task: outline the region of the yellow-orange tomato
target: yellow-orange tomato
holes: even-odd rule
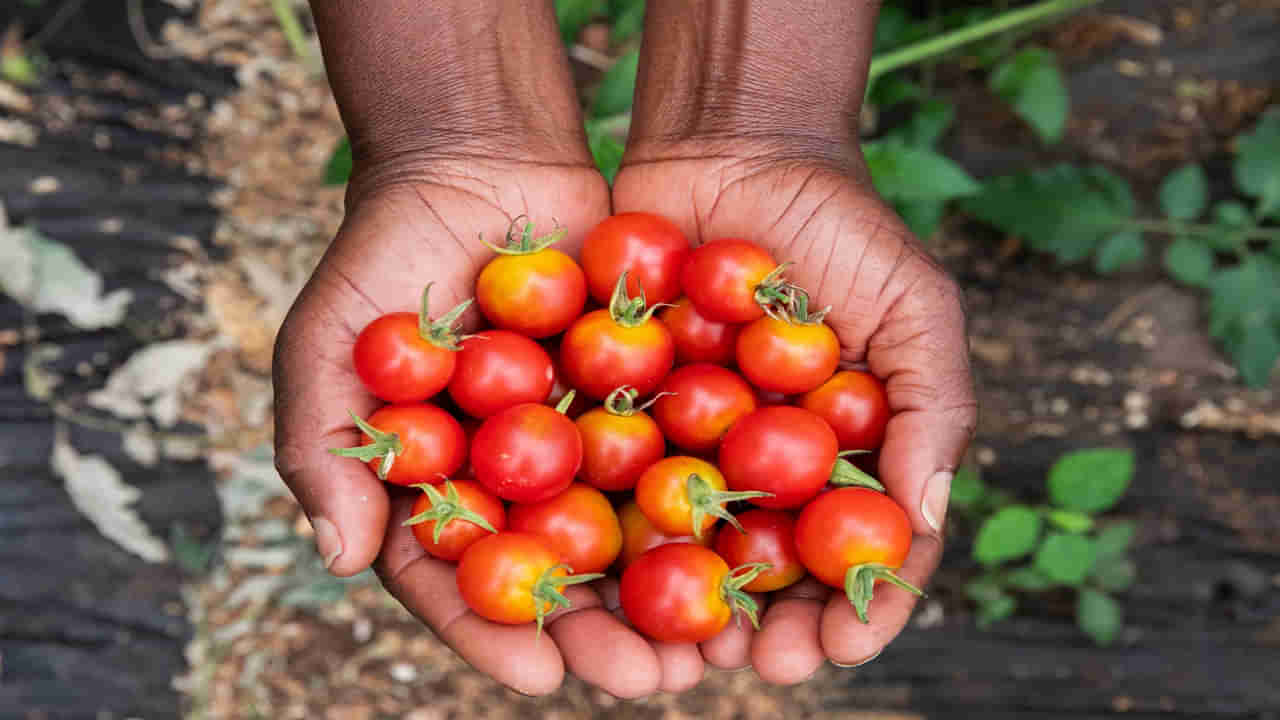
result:
[[[491,621],[506,624],[521,624],[537,620],[540,626],[544,616],[558,604],[568,608],[568,602],[558,590],[562,586],[596,579],[597,575],[571,575],[560,561],[558,555],[545,540],[536,535],[516,532],[501,532],[476,541],[465,551],[457,568],[456,582],[461,595],[471,611]]]
[[[642,472],[665,455],[665,440],[657,423],[643,411],[630,406],[631,400],[627,400],[627,408],[605,406],[595,408],[578,417],[575,421],[583,441],[583,461],[577,477],[585,482],[604,491],[624,491],[633,489]]]
[[[619,386],[632,386],[643,396],[651,394],[672,368],[674,361],[674,346],[670,332],[658,319],[647,317],[633,327],[616,321],[608,309],[600,309],[582,316],[568,330],[560,343],[560,362],[571,387],[597,400],[603,399]]]
[[[619,520],[609,501],[599,490],[576,482],[563,492],[547,500],[532,504],[512,506],[508,514],[508,525],[511,530],[535,534],[545,539],[559,554],[561,562],[566,563],[576,573],[600,572],[613,563],[621,550],[623,539]]]
[[[819,386],[835,372],[839,361],[840,347],[835,333],[826,324],[793,322],[765,316],[745,326],[738,336],[736,357],[739,369],[752,383],[763,390],[790,395],[807,392]]]
[[[718,518],[735,522],[725,507],[726,503],[768,495],[760,491],[727,492],[725,478],[715,466],[704,460],[689,456],[671,456],[656,463],[642,474],[635,487],[635,499],[642,512],[657,529],[668,535],[692,535],[702,538],[716,523]]]
[[[587,295],[586,281],[583,271],[574,260],[564,253],[550,247],[525,254],[499,255],[489,262],[480,273],[476,283],[476,301],[483,314],[493,326],[536,338],[543,338],[562,332],[581,314]]]
[[[617,510],[622,531],[623,539],[621,551],[617,559],[618,569],[624,569],[643,553],[651,548],[671,543],[690,543],[708,546],[713,538],[713,533],[707,533],[700,539],[690,535],[668,535],[655,528],[635,502],[629,502]]]

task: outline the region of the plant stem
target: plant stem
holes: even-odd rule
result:
[[[295,56],[302,60],[310,60],[311,56],[310,48],[305,33],[292,5],[291,0],[271,0],[271,6],[283,33]]]
[[[1182,234],[1202,237],[1207,236],[1231,235],[1249,239],[1280,241],[1280,228],[1269,228],[1249,227],[1229,228],[1212,224],[1186,223],[1175,221],[1132,219],[1117,223],[1116,228],[1126,228],[1172,235]]]
[[[869,84],[886,73],[927,60],[978,40],[1056,15],[1073,12],[1099,3],[1103,0],[1046,0],[1031,6],[1003,13],[989,20],[952,31],[873,58],[869,73]]]

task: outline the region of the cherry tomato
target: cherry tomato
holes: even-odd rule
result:
[[[817,388],[836,371],[841,347],[835,334],[826,324],[781,319],[767,316],[758,319],[744,327],[738,337],[736,353],[737,365],[745,377],[762,390],[788,394],[804,393]]]
[[[455,564],[469,546],[483,537],[501,531],[506,525],[506,514],[502,501],[472,481],[448,480],[443,483],[443,493],[438,485],[426,484],[418,486],[425,492],[416,499],[409,518],[403,524],[410,527],[417,540],[430,555]]]
[[[545,402],[549,405],[557,405],[572,389],[567,383],[559,358],[559,345],[543,345],[552,359],[553,369],[553,381],[552,388]],[[577,418],[588,409],[590,402],[586,395],[581,393],[576,393],[565,413],[569,418]]]
[[[427,400],[446,388],[454,372],[459,338],[453,325],[470,304],[470,300],[461,303],[440,319],[433,321],[429,315],[429,295],[431,283],[423,291],[420,313],[400,312],[385,314],[367,325],[358,336],[352,353],[356,372],[367,389],[377,397],[390,403],[403,403]]]
[[[535,403],[525,403],[505,410],[487,419],[475,434],[471,449],[471,467],[476,480],[492,493],[510,502],[531,503],[547,499],[562,492],[570,485],[582,462],[583,452],[582,439],[574,423],[555,408]]]
[[[657,529],[668,535],[693,535],[701,539],[716,523],[718,517],[736,526],[737,522],[724,506],[729,502],[762,497],[763,492],[726,492],[724,477],[714,465],[698,458],[686,456],[672,456],[659,461],[648,468],[640,477],[635,488],[635,499],[642,512]]]
[[[582,270],[571,257],[549,246],[565,236],[563,228],[541,238],[532,238],[533,223],[525,223],[518,237],[509,231],[506,246],[502,248],[492,247],[499,255],[486,264],[479,274],[476,284],[476,301],[483,314],[494,327],[511,330],[532,338],[547,337],[561,332],[581,314],[587,295],[586,279]]]
[[[581,254],[581,260],[591,295],[598,303],[607,304],[621,272],[629,272],[628,293],[634,295],[642,293],[650,303],[667,303],[680,294],[680,270],[689,253],[689,243],[678,227],[665,218],[648,213],[632,212],[618,214],[604,220],[586,236]]]
[[[660,321],[652,317],[653,308],[646,309],[642,298],[628,298],[625,287],[626,272],[620,276],[610,308],[591,312],[575,321],[561,340],[560,359],[570,385],[593,399],[602,400],[617,387],[632,386],[643,396],[651,394],[671,369],[674,361],[674,347],[670,333]]]
[[[624,569],[643,553],[651,548],[670,543],[684,542],[706,546],[712,539],[712,534],[707,532],[701,540],[690,535],[682,535],[678,536],[665,534],[652,525],[634,501],[624,504],[617,512],[623,535],[622,548],[617,560],[618,569]]]
[[[718,366],[699,363],[678,368],[670,374],[659,388],[660,393],[653,405],[654,418],[668,440],[681,448],[697,453],[713,450],[727,430],[740,418],[754,411],[757,406],[756,396],[751,387],[736,373]]]
[[[672,334],[677,364],[705,363],[728,365],[734,361],[737,337],[742,326],[711,321],[702,316],[687,297],[681,297],[670,307],[664,308],[659,314],[659,318]]]
[[[668,643],[695,643],[710,639],[725,627],[735,611],[742,611],[757,628],[757,603],[741,589],[759,574],[761,566],[750,566],[731,569],[721,557],[704,547],[685,543],[676,543],[658,546],[642,554],[623,573],[620,585],[621,606],[628,621],[638,630],[653,640]]]
[[[366,421],[352,415],[356,424],[366,436],[363,444],[356,447],[331,450],[334,454],[363,460],[383,480],[400,486],[435,482],[458,471],[466,460],[468,440],[460,424],[448,413],[429,402],[385,406],[377,411]]]
[[[817,495],[831,478],[838,459],[838,445],[834,431],[819,416],[802,408],[787,406],[772,406],[759,409],[738,421],[725,435],[719,450],[719,464],[731,489],[742,491],[749,490],[764,491],[772,495],[751,500],[757,506],[777,509],[798,508]]]
[[[884,385],[871,373],[856,371],[842,371],[837,373],[819,387],[805,394],[799,401],[799,405],[823,417],[836,432],[841,450],[878,450],[883,443],[890,412]]]
[[[571,575],[549,543],[537,535],[508,531],[485,537],[472,544],[463,554],[456,573],[457,586],[468,607],[478,615],[491,621],[506,624],[521,624],[536,620],[540,632],[545,615],[557,608],[568,608],[571,604],[559,589],[564,586],[598,579],[601,575],[589,574]]]
[[[531,504],[514,505],[509,512],[509,526],[511,530],[539,535],[559,554],[561,562],[566,563],[576,573],[601,572],[614,562],[621,550],[623,539],[619,520],[609,501],[599,490],[577,482],[563,492],[546,500]]]
[[[605,491],[624,491],[633,489],[639,477],[648,467],[662,458],[666,449],[665,439],[657,423],[640,408],[635,407],[636,391],[632,388],[619,388],[609,395],[603,406],[589,411],[577,418],[576,424],[582,437],[584,453],[579,478],[590,485]]]
[[[555,378],[551,359],[544,349],[531,339],[505,329],[479,332],[463,341],[457,357],[457,367],[448,388],[450,395],[461,410],[474,417],[484,419],[500,411],[522,403],[542,403],[549,395]]]
[[[794,533],[794,519],[790,513],[778,510],[754,509],[740,514],[736,517],[746,532],[741,532],[730,526],[723,526],[718,533],[714,549],[731,567],[758,562],[768,564],[770,568],[761,572],[754,580],[742,587],[749,592],[768,592],[782,589],[800,580],[805,575],[805,569],[800,560],[795,546]]]
[[[694,249],[684,265],[681,276],[682,289],[703,317],[720,323],[739,324],[752,321],[764,315],[763,307],[773,301],[770,291],[782,287],[778,264],[768,251],[748,241],[737,239],[719,239]]]
[[[905,562],[912,540],[910,522],[905,511],[888,495],[868,488],[841,488],[823,494],[805,507],[796,521],[795,530],[796,549],[804,566],[823,583],[836,588],[844,588],[860,619],[867,623],[867,610],[875,583],[887,581],[917,595],[922,592],[893,573]]]

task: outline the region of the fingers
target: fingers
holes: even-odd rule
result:
[[[650,644],[603,607],[594,592],[585,588],[570,588],[566,592],[573,604],[572,609],[554,618],[547,630],[558,646],[567,668],[577,677],[617,697],[630,699],[650,695],[658,689],[662,679],[662,668],[657,654]]]
[[[751,649],[751,660],[760,678],[769,683],[788,685],[804,682],[822,666],[826,659],[820,640],[819,628],[826,600],[832,594],[830,590],[814,579],[808,578],[779,592],[771,603],[762,620],[760,631],[755,635]]]
[[[751,664],[751,647],[756,631],[748,619],[736,611],[734,617],[726,627],[714,637],[699,644],[701,655],[706,663],[717,668],[727,670],[740,670]],[[752,593],[762,611],[766,601],[763,595]]]
[[[694,644],[670,644],[641,640],[649,645],[657,660],[659,669],[659,680],[657,690],[670,693],[678,693],[691,689],[699,684],[705,671],[705,662],[698,646]],[[618,580],[611,578],[606,578],[594,584],[594,588],[601,598],[605,608],[609,609],[619,622],[626,623],[625,614],[621,609]]]

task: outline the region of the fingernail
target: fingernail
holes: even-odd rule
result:
[[[949,493],[953,475],[952,471],[938,471],[930,477],[927,482],[921,507],[921,513],[927,523],[935,533],[940,532],[942,521],[945,517],[949,499]]]
[[[324,567],[328,570],[343,551],[342,540],[335,525],[321,515],[311,518],[311,523],[315,533],[315,541],[318,553],[322,556]]]
[[[883,651],[883,648],[871,656],[857,663],[847,665],[831,661],[834,666],[847,669],[852,668],[856,668],[868,664],[878,658]]]

